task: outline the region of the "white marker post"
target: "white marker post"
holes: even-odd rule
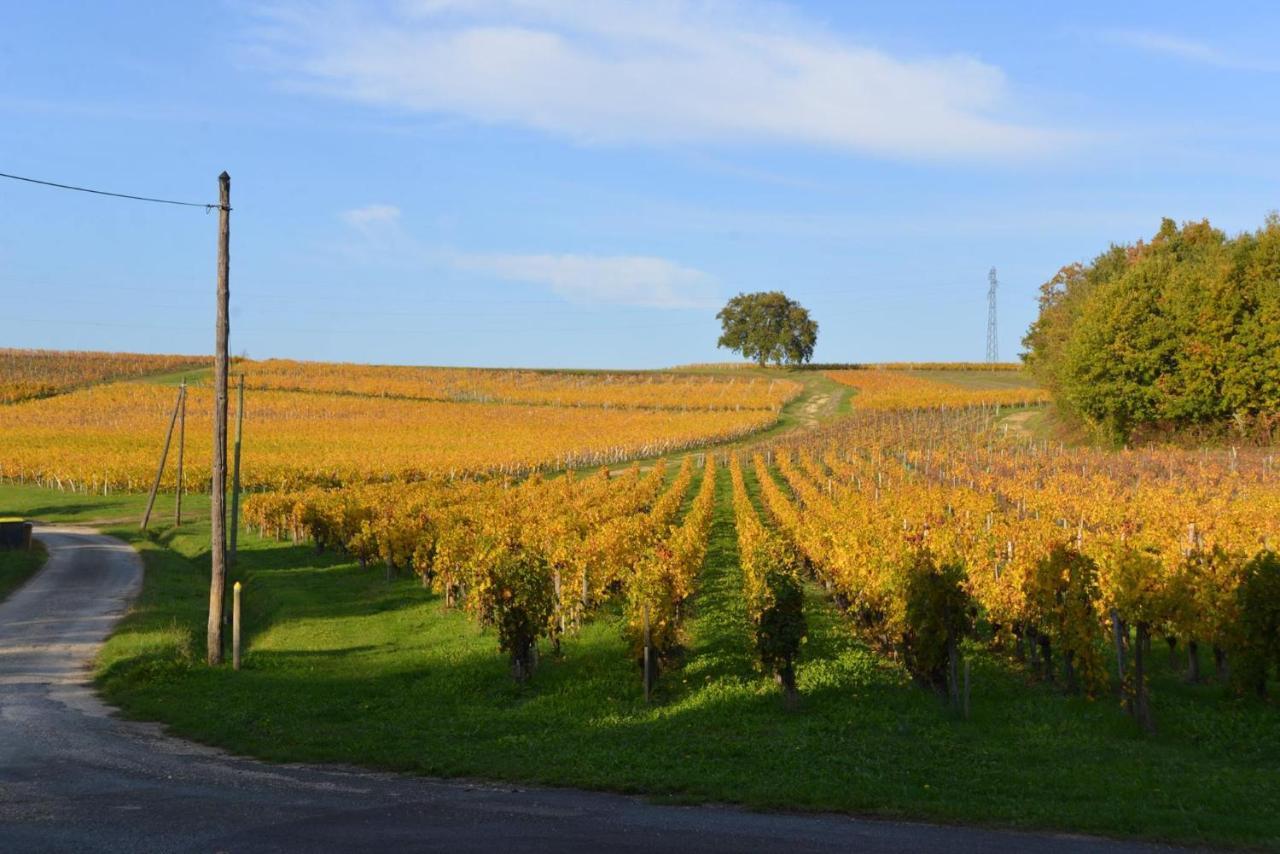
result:
[[[241,662],[241,583],[237,581],[233,587],[232,641],[233,649],[233,669],[239,671]]]

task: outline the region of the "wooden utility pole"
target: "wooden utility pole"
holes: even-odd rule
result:
[[[180,526],[182,522],[182,498],[184,486],[184,458],[185,436],[186,382],[184,377],[180,387],[178,425],[179,423],[179,443],[177,455],[177,467],[175,509],[175,526]]]
[[[237,557],[238,521],[239,513],[241,447],[244,408],[244,373],[239,376],[238,392],[237,419],[234,443],[230,533],[229,559],[231,564],[235,564]]]
[[[149,496],[147,505],[140,526],[141,530],[146,530],[160,484],[175,425],[181,405],[183,396],[183,392],[180,388],[167,430],[154,481]]]
[[[217,308],[214,383],[213,439],[211,489],[211,554],[212,565],[207,634],[207,660],[209,665],[220,665],[223,659],[223,619],[226,572],[226,473],[228,341],[229,337],[229,241],[230,177],[225,171],[219,177],[219,224],[217,258]]]

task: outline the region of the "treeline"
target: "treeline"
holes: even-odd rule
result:
[[[1261,229],[1230,238],[1204,221],[1178,225],[1166,218],[1152,241],[1113,246],[1090,263],[1068,265],[1041,287],[1039,316],[1024,338],[1027,365],[1052,392],[1061,411],[1119,443],[1180,433],[1200,439],[1216,436],[1270,443],[1280,435],[1280,216],[1272,214]]]

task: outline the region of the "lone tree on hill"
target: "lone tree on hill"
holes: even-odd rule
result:
[[[763,367],[768,363],[797,365],[811,360],[817,336],[818,324],[811,319],[807,310],[778,291],[740,294],[731,299],[717,315],[722,324],[723,332],[717,346],[729,348]]]

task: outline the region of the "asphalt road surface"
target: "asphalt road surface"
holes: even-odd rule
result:
[[[979,851],[1094,852],[1145,851],[1159,848],[1069,835],[1043,835],[860,819],[850,817],[752,813],[732,808],[663,806],[629,796],[462,781],[438,781],[337,767],[265,764],[166,736],[158,726],[120,720],[96,698],[88,684],[91,658],[140,587],[143,565],[128,545],[85,529],[41,527],[36,534],[50,552],[49,565],[0,605],[0,852],[97,851],[404,851],[725,851],[777,852],[843,851]]]

